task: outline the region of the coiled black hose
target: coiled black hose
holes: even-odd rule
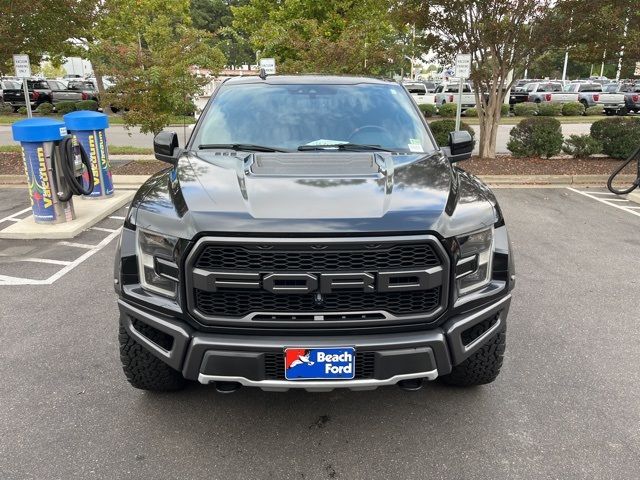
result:
[[[628,194],[640,186],[640,146],[630,155],[630,157],[626,160],[612,173],[607,182],[607,186],[610,191],[615,194],[619,195],[623,195]],[[634,160],[638,160],[638,172],[636,180],[632,184],[632,186],[627,189],[623,190],[619,190],[612,186],[615,178],[626,166],[630,164]]]
[[[82,161],[88,173],[88,183],[85,189],[82,175],[76,176],[75,167],[74,165],[75,161],[74,142],[72,137],[69,134],[60,141],[58,149],[54,149],[52,158],[53,170],[60,168],[65,179],[68,190],[56,192],[60,201],[69,201],[73,195],[88,195],[93,191],[94,183],[94,178],[90,160],[86,152],[80,143],[76,144]],[[58,158],[58,151],[60,156]]]

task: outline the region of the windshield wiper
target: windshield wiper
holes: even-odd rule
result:
[[[352,151],[382,151],[389,152],[393,151],[382,147],[378,145],[363,144],[345,143],[341,144],[334,144],[312,145],[302,145],[298,147],[297,151],[306,151],[329,150]]]
[[[237,143],[233,143],[229,144],[202,144],[197,147],[201,150],[208,149],[228,149],[242,151],[267,152],[288,152],[288,150],[253,144]]]

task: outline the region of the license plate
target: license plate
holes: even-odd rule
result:
[[[355,348],[351,347],[335,347],[331,348],[285,348],[285,379],[290,380],[353,379],[355,374]]]

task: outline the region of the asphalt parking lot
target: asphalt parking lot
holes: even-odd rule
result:
[[[120,370],[117,340],[117,309],[112,286],[112,266],[115,238],[124,209],[72,241],[85,247],[44,241],[28,242],[0,240],[1,345],[0,360],[0,476],[2,480],[91,478],[360,479],[385,478],[474,479],[640,479],[640,335],[638,305],[640,286],[640,209],[595,189],[584,194],[568,188],[497,189],[516,251],[518,281],[508,323],[507,352],[503,373],[493,385],[471,389],[454,389],[434,382],[415,393],[389,387],[372,392],[335,391],[323,394],[300,392],[270,393],[244,388],[230,396],[216,393],[213,387],[196,385],[176,394],[149,394],[130,388]],[[28,206],[23,190],[0,189],[0,218],[4,220]],[[50,264],[23,258],[58,260]],[[12,282],[8,277],[42,282]]]

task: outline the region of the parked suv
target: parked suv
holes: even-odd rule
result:
[[[155,157],[171,165],[149,179],[136,193],[126,217],[117,249],[114,278],[120,312],[119,336],[121,360],[128,382],[140,389],[173,391],[192,381],[215,384],[219,391],[231,392],[242,385],[271,390],[305,389],[318,392],[338,388],[365,389],[396,384],[413,390],[426,379],[467,386],[492,382],[498,375],[503,359],[507,315],[515,279],[512,253],[502,212],[491,190],[478,179],[455,165],[470,156],[474,144],[468,132],[452,132],[448,147],[438,148],[425,120],[407,90],[397,83],[366,78],[313,76],[235,77],[218,87],[198,121],[187,145],[180,149],[176,132],[160,132],[154,140]]]

